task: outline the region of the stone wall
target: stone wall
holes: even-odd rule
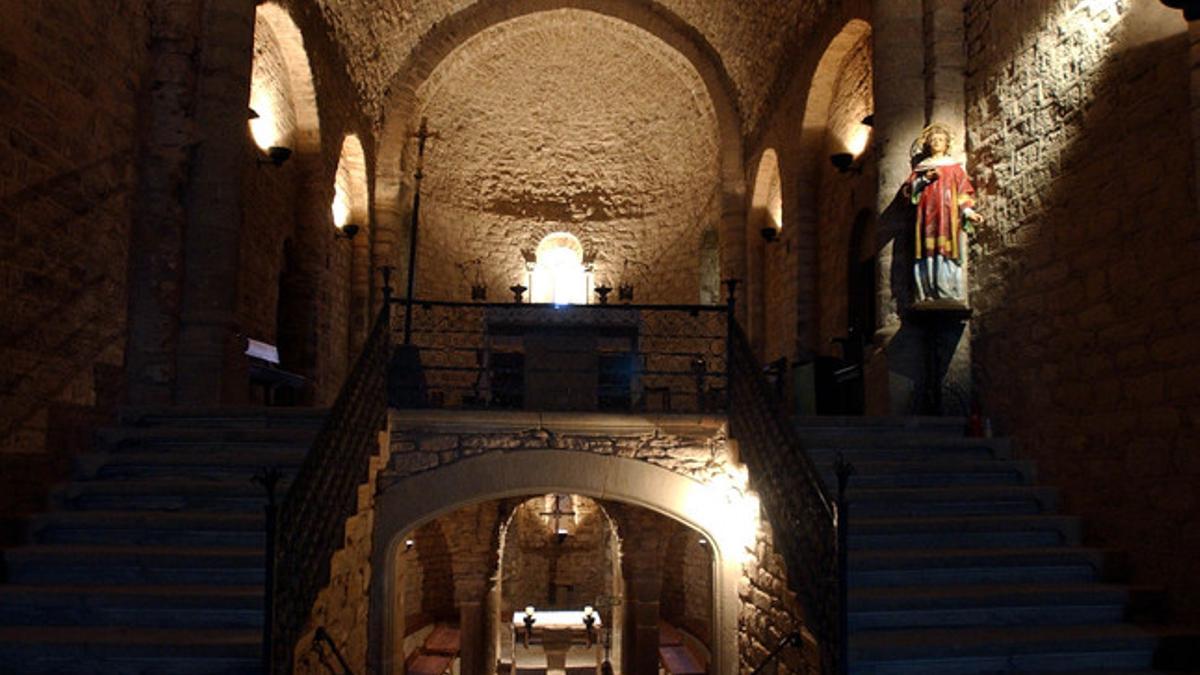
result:
[[[994,0],[967,4],[969,154],[986,217],[973,249],[972,301],[976,309],[973,350],[985,414],[995,417],[998,430],[1015,435],[1022,456],[1038,460],[1043,481],[1062,487],[1067,509],[1086,517],[1092,542],[1129,550],[1137,581],[1166,585],[1182,619],[1200,619],[1200,587],[1192,563],[1200,554],[1200,526],[1196,489],[1200,464],[1194,441],[1200,406],[1197,389],[1200,317],[1194,302],[1200,286],[1192,140],[1186,120],[1190,116],[1187,26],[1180,15],[1157,2],[1044,0],[1017,4]]]
[[[730,462],[724,428],[708,423],[698,426],[685,417],[674,420],[669,416],[659,419],[662,426],[648,434],[640,424],[621,432],[616,425],[608,431],[558,433],[534,426],[520,431],[516,413],[504,416],[506,431],[468,430],[479,423],[460,423],[447,427],[442,421],[423,426],[406,413],[403,422],[393,418],[392,457],[379,482],[381,491],[405,477],[437,470],[487,452],[511,453],[549,449],[568,450],[627,458],[647,462],[702,482],[723,482],[738,474]],[[803,628],[802,616],[791,593],[787,591],[787,578],[782,558],[775,552],[766,518],[760,518],[757,542],[747,553],[739,586],[739,651],[743,664],[757,663],[784,635]],[[689,531],[690,540],[676,551],[675,566],[664,567],[665,576],[682,569],[682,588],[665,587],[664,612],[680,619],[680,625],[707,642],[708,636],[700,632],[712,616],[712,568],[708,551],[702,547],[695,532]],[[815,643],[810,639],[805,649],[788,655],[789,672],[811,672],[805,664],[819,664]],[[531,581],[535,585],[547,582],[544,575]],[[480,413],[457,413],[461,415],[487,415]],[[429,421],[442,419],[440,413]]]
[[[777,673],[812,675],[820,672],[820,651],[811,633],[804,629],[802,609],[794,593],[788,590],[785,564],[774,543],[769,524],[762,518],[754,551],[744,564],[745,573],[738,589],[742,604],[739,614],[739,656],[742,672],[751,671],[758,667],[786,636],[799,631],[803,637],[803,647],[785,649],[777,662]]]
[[[374,505],[380,471],[388,463],[390,456],[389,432],[385,430],[379,434],[379,450],[369,461],[367,480],[357,487],[357,510],[345,522],[343,547],[335,552],[331,558],[328,584],[319,594],[294,652],[294,672],[320,674],[328,673],[324,649],[313,648],[316,628],[322,627],[327,631],[354,672],[366,672],[368,601],[371,572],[370,566],[374,520]]]
[[[709,543],[693,529],[676,523],[666,552],[663,569],[663,584],[662,615],[665,620],[695,636],[702,643],[709,646],[712,631],[713,575],[713,561]]]
[[[853,44],[840,65],[830,106],[824,149],[819,158],[821,169],[817,194],[818,288],[819,328],[817,334],[816,349],[819,354],[841,357],[843,352],[832,340],[846,336],[850,318],[849,277],[851,266],[874,254],[873,246],[868,246],[866,251],[856,250],[859,259],[851,261],[852,252],[860,242],[875,242],[870,233],[855,232],[860,211],[874,207],[876,178],[874,158],[869,151],[870,127],[862,124],[862,119],[873,113],[871,41],[868,33]],[[856,156],[855,168],[845,173],[839,172],[827,158],[834,154],[848,152]]]
[[[124,347],[127,251],[134,191],[138,96],[147,59],[148,14],[145,0],[78,0],[59,2],[6,2],[0,23],[0,313],[0,466],[0,514],[9,515],[42,507],[45,484],[61,478],[73,448],[47,446],[47,433],[69,436],[100,421],[89,410],[111,411],[119,396],[118,371]]]
[[[462,267],[476,260],[493,301],[506,301],[511,285],[537,286],[526,275],[526,252],[532,254],[546,234],[568,231],[582,242],[585,259],[594,262],[594,285],[632,282],[638,302],[698,303],[700,296],[700,255],[703,232],[719,222],[717,129],[714,109],[699,75],[685,58],[622,21],[575,10],[562,10],[500,24],[468,40],[437,68],[418,91],[420,109],[410,127],[426,116],[436,137],[428,143],[418,248],[417,297],[467,301],[475,267]],[[412,141],[406,166],[414,166]]]
[[[556,519],[542,514],[552,512],[555,494],[526,500],[515,511],[504,535],[501,577],[500,617],[508,617],[530,604],[540,609],[579,609],[595,602],[597,598],[612,594],[612,574],[613,528],[597,502],[583,496],[569,496],[571,507],[560,509],[576,515],[562,517],[559,524],[568,531],[560,543],[554,529]],[[556,584],[554,603],[550,598],[550,583]]]

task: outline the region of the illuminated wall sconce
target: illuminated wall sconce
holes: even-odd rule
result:
[[[556,533],[556,540],[557,544],[561,546],[567,538],[569,533],[566,528],[559,528]]]
[[[608,305],[608,295],[611,293],[613,289],[605,284],[595,287],[594,290],[599,300],[599,305]]]
[[[535,609],[532,605],[525,607],[523,621],[525,629],[524,634],[524,646],[528,649],[532,635],[532,630],[533,626],[536,622]]]
[[[360,226],[356,224],[350,223],[337,228],[335,232],[335,238],[338,239],[353,240],[360,230]]]
[[[255,109],[251,107],[252,108],[248,108],[248,119],[251,120],[259,119],[260,117],[259,113]]]
[[[854,155],[850,153],[838,153],[830,156],[830,161],[837,171],[843,174],[850,173],[861,174],[863,170],[861,162],[856,164]]]
[[[404,543],[405,549],[406,551],[411,550],[414,546],[416,542],[412,539],[406,539]]]
[[[769,225],[760,229],[760,233],[765,242],[769,244],[777,240],[779,233],[779,228],[773,225]]]
[[[873,113],[867,115],[861,120],[861,124],[868,127],[874,127],[874,117]]]
[[[267,159],[258,158],[258,164],[271,164],[278,168],[282,166],[292,155],[292,149],[280,146],[271,146],[267,151]]]

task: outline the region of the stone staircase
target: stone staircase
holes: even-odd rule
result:
[[[1057,512],[1057,491],[1037,484],[1034,464],[1014,458],[1007,440],[964,438],[962,419],[916,418],[808,418],[797,420],[797,431],[833,494],[837,493],[832,463],[840,452],[856,467],[849,487],[849,672],[858,675],[925,675],[951,673],[1054,672],[1144,672],[1173,659],[1174,646],[1188,638],[1151,625],[1162,602],[1161,591],[1121,583],[1126,576],[1120,553],[1082,545],[1080,520]]]
[[[0,586],[0,673],[260,673],[264,546],[263,489],[250,480],[261,466],[281,466],[286,480],[295,473],[323,420],[324,410],[246,409],[242,410],[153,410],[125,411],[120,427],[101,431],[98,452],[78,457],[74,479],[54,491],[50,511],[30,519],[27,544],[4,552],[3,582]]]

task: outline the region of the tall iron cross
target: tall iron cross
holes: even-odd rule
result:
[[[562,511],[562,503],[564,499],[569,499],[569,495],[554,495],[554,507],[552,511],[540,513],[540,515],[554,518],[554,529],[556,533],[560,530],[561,522],[561,518],[565,516],[572,516],[576,515],[574,511]]]
[[[415,177],[419,182],[423,177],[423,163],[427,141],[432,138],[440,138],[440,134],[436,132],[430,132],[428,128],[428,122],[427,117],[422,116],[419,130],[410,135],[418,139],[418,156]]]

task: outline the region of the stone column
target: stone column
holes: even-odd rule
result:
[[[868,414],[907,413],[923,368],[920,341],[901,334],[898,309],[908,292],[912,253],[895,248],[897,241],[907,241],[908,209],[898,191],[911,170],[909,152],[911,144],[924,126],[926,107],[924,66],[923,17],[909,3],[892,0],[872,0],[874,98],[874,146],[878,164],[877,202],[879,249],[877,272],[878,309],[875,344],[882,346],[869,356],[866,366]]]
[[[623,673],[658,673],[659,621],[664,556],[669,532],[660,516],[640,508],[610,505],[610,514],[617,519],[622,537],[622,565],[626,591],[626,647],[623,654],[624,666]]]
[[[319,323],[321,289],[329,287],[330,277],[326,262],[332,251],[335,234],[330,207],[334,191],[334,178],[327,173],[321,157],[315,154],[304,154],[293,159],[300,177],[299,203],[296,210],[295,248],[296,278],[287,285],[294,297],[290,298],[291,311],[287,322],[280,321],[280,328],[288,333],[277,337],[285,367],[305,377],[308,381],[303,402],[307,404],[322,404],[337,393],[329,391],[336,383],[323,382],[321,375],[322,335]]]
[[[138,178],[129,253],[126,359],[126,400],[133,405],[162,405],[172,403],[180,305],[181,259],[185,214],[177,196],[184,192],[191,139],[191,110],[194,98],[193,82],[196,76],[192,58],[197,42],[199,13],[194,3],[169,0],[156,0],[150,4],[150,61],[152,69],[141,94],[141,118],[143,122],[138,149]]]
[[[197,136],[185,198],[187,223],[184,239],[184,274],[175,399],[177,403],[197,405],[235,403],[245,399],[247,388],[244,337],[239,336],[236,315],[240,230],[242,226],[241,187],[253,51],[256,0],[210,0],[204,7],[194,123]]]
[[[722,281],[732,278],[746,281],[747,272],[746,227],[746,196],[744,192],[736,194],[726,190],[722,197],[722,218],[719,245],[720,264]],[[743,326],[747,326],[748,306],[747,284],[743,283],[738,287],[736,316]],[[722,284],[720,296],[723,302],[726,295],[726,289]]]
[[[1190,83],[1191,101],[1191,124],[1193,144],[1193,155],[1195,175],[1195,190],[1194,197],[1197,208],[1200,212],[1200,20],[1193,20],[1188,22],[1190,45],[1191,77]]]
[[[489,672],[486,660],[487,649],[485,644],[484,627],[485,623],[484,610],[487,592],[486,578],[480,574],[455,579],[455,596],[459,614],[460,646],[460,675],[484,675]]]

